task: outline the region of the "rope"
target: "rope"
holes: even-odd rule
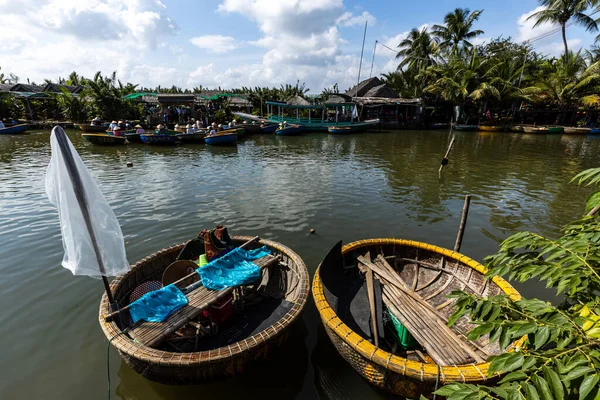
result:
[[[434,393],[438,390],[439,386],[440,379],[440,375],[441,369],[440,371],[440,366],[441,365],[437,364],[437,371],[435,388],[433,396],[433,400],[436,400],[436,396],[438,396]]]
[[[108,393],[108,400],[110,400],[111,396],[111,387],[110,368],[110,346],[112,341],[117,337],[122,334],[123,334],[127,333],[128,329],[127,327],[126,329],[118,333],[109,339],[107,347],[107,371]]]

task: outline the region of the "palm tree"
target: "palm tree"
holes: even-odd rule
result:
[[[440,42],[440,47],[444,49],[451,49],[451,54],[456,55],[460,45],[468,47],[472,46],[470,40],[484,33],[482,30],[472,30],[473,25],[479,18],[484,10],[476,10],[472,12],[467,8],[457,8],[452,12],[447,14],[444,18],[444,25],[434,25],[432,28],[432,33]]]
[[[543,72],[538,74],[533,85],[522,90],[530,101],[554,105],[564,111],[571,109],[580,105],[587,106],[598,106],[600,102],[600,95],[598,95],[600,84],[600,61],[587,66],[583,56],[579,52],[562,56],[559,60],[544,66]],[[561,112],[557,117],[557,124],[562,117]]]
[[[397,47],[401,50],[396,54],[396,58],[403,58],[397,69],[403,69],[406,65],[408,69],[419,71],[431,65],[436,65],[437,44],[432,39],[426,27],[421,30],[413,28],[405,39],[401,41]]]
[[[568,23],[572,20],[577,24],[583,26],[588,31],[597,31],[598,27],[596,21],[592,18],[586,12],[590,6],[594,5],[597,2],[593,0],[539,0],[540,4],[546,8],[531,15],[528,19],[536,19],[534,27],[538,26],[545,23],[559,24],[561,28],[563,41],[564,45],[565,57],[569,57],[569,53],[566,35],[566,28]]]

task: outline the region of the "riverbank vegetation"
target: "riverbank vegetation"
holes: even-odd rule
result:
[[[537,299],[522,299],[516,302],[504,295],[485,298],[462,292],[455,292],[456,302],[454,315],[450,318],[450,324],[466,313],[477,326],[470,333],[469,338],[475,340],[486,334],[504,350],[514,341],[526,335],[524,346],[491,358],[490,377],[499,372],[506,373],[497,384],[488,386],[455,383],[444,387],[436,393],[452,400],[475,399],[563,399],[596,400],[600,398],[600,271],[600,221],[596,215],[600,206],[600,167],[579,173],[574,179],[577,183],[596,187],[587,200],[586,215],[563,228],[563,236],[557,239],[550,239],[533,232],[522,232],[513,235],[501,243],[499,253],[486,258],[488,277],[503,276],[523,282],[536,279],[545,282],[548,289],[555,292],[561,304],[556,305]]]
[[[426,115],[432,120],[446,121],[451,114],[458,122],[467,122],[471,119],[484,119],[510,123],[518,112],[529,112],[534,121],[537,114],[545,113],[546,123],[588,125],[596,122],[600,100],[600,47],[594,46],[588,49],[570,49],[567,42],[568,26],[581,25],[593,35],[598,33],[598,21],[596,17],[600,9],[600,0],[539,0],[543,8],[529,17],[537,24],[554,23],[562,36],[565,51],[558,57],[544,55],[535,51],[533,45],[535,38],[528,42],[519,43],[510,38],[500,37],[477,45],[486,32],[477,24],[484,11],[459,8],[447,13],[442,24],[412,30],[397,46],[398,67],[395,71],[383,74],[382,79],[403,98],[420,98],[427,109]],[[16,97],[5,94],[0,96],[0,118],[89,120],[94,117],[144,119],[144,108],[137,103],[123,100],[123,96],[136,92],[177,93],[191,93],[200,94],[212,91],[199,85],[192,88],[166,87],[147,88],[131,83],[122,83],[114,73],[104,77],[100,71],[94,77],[88,78],[73,72],[66,78],[59,78],[55,83],[70,85],[82,85],[85,89],[79,94],[57,93],[54,100]],[[295,96],[307,97],[308,89],[305,84],[297,82],[276,87],[243,87],[218,91],[245,95],[252,104],[254,113],[264,112],[264,101],[285,101]],[[311,96],[311,101],[322,101],[340,91],[337,84],[323,90],[320,96]],[[1,73],[0,83],[16,82],[19,78],[11,73]]]

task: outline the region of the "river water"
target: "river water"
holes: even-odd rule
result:
[[[199,145],[167,148],[133,145],[118,147],[97,147],[84,142],[76,131],[68,134],[92,172],[122,225],[128,258],[131,263],[159,249],[193,238],[202,228],[225,223],[233,234],[255,235],[279,241],[291,247],[304,259],[312,276],[319,261],[336,242],[387,236],[425,241],[452,249],[465,194],[473,196],[462,252],[478,260],[495,251],[500,240],[519,230],[530,230],[553,236],[559,235],[560,227],[581,214],[587,192],[568,181],[585,168],[597,167],[600,141],[583,136],[531,135],[500,133],[459,133],[442,179],[438,178],[439,163],[448,145],[447,131],[382,132],[340,136],[313,134],[296,137],[254,136],[231,148]],[[63,255],[57,213],[44,194],[43,174],[50,158],[49,132],[0,137],[0,351],[0,396],[4,399],[107,399],[107,342],[96,319],[103,288],[100,280],[74,276],[60,265]],[[323,330],[311,299],[285,347],[270,361],[237,378],[200,386],[174,387],[149,382],[128,368],[111,348],[109,366],[112,398],[137,399],[227,398],[298,399],[328,398],[335,399],[387,398],[367,384],[336,354]],[[552,300],[552,296],[536,284],[516,285],[524,295]]]

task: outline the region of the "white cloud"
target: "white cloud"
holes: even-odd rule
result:
[[[191,38],[190,41],[191,43],[200,48],[209,50],[211,52],[219,54],[220,53],[225,53],[229,52],[238,48],[235,38],[229,36],[215,35],[205,35]]]
[[[535,23],[536,23],[535,19],[529,19],[532,15],[546,8],[542,6],[540,6],[522,15],[517,19],[518,29],[518,34],[517,39],[520,41],[526,41],[539,36],[550,32],[558,27],[558,25],[547,23],[541,24],[534,28]]]
[[[373,15],[366,11],[365,11],[360,15],[355,16],[350,12],[346,12],[340,17],[336,20],[337,24],[342,26],[349,27],[358,25],[361,26],[366,22],[371,26],[375,25],[376,19]]]

